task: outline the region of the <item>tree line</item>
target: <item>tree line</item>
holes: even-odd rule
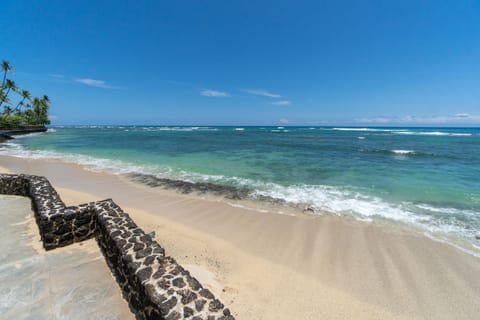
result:
[[[3,71],[3,77],[0,88],[0,111],[3,106],[3,110],[0,115],[0,127],[13,127],[22,126],[45,125],[50,124],[48,113],[50,104],[50,100],[48,96],[44,95],[41,97],[33,97],[29,91],[24,89],[20,89],[15,82],[7,77],[7,74],[12,72],[13,68],[8,61],[2,60],[1,68]]]

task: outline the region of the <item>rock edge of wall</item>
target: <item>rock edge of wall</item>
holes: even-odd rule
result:
[[[180,319],[203,320],[235,320],[229,309],[207,289],[204,287],[171,257],[165,255],[165,250],[149,235],[145,234],[123,210],[110,199],[74,206],[67,207],[45,177],[19,174],[0,174],[0,194],[25,196],[30,198],[44,248],[50,250],[95,237],[130,306],[140,319],[156,319],[175,320]]]

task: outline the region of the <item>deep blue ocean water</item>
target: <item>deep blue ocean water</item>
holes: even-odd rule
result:
[[[474,237],[480,235],[480,128],[333,128],[311,127],[199,127],[121,126],[73,126],[52,128],[46,133],[21,137],[0,146],[0,154],[40,158],[57,158],[86,165],[93,169],[106,170],[122,174],[133,173],[152,174],[161,178],[194,182],[205,182],[248,189],[250,199],[265,197],[284,200],[292,205],[310,207],[319,212],[353,216],[364,220],[384,220],[414,226],[440,239],[453,238],[466,240],[474,248],[480,249],[480,241]]]

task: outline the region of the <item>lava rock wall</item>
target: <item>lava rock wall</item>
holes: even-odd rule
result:
[[[46,178],[32,175],[14,175],[0,174],[0,193],[30,197],[45,250],[50,250],[95,237],[133,312],[141,319],[156,319],[175,320],[180,319],[203,320],[234,320],[229,310],[209,290],[204,287],[171,257],[165,256],[165,250],[149,235],[145,234],[123,210],[110,199],[75,206],[67,207]]]

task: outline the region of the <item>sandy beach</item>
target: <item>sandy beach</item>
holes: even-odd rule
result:
[[[147,232],[156,231],[156,239],[166,250],[167,255],[171,255],[227,304],[238,319],[474,319],[480,314],[480,260],[449,245],[431,240],[420,233],[392,226],[361,222],[351,219],[325,215],[316,217],[300,214],[280,214],[241,207],[216,198],[180,194],[174,191],[148,187],[132,183],[117,175],[89,171],[77,165],[53,160],[26,159],[0,156],[0,172],[14,172],[46,176],[57,190],[66,204],[71,205],[112,197]]]

